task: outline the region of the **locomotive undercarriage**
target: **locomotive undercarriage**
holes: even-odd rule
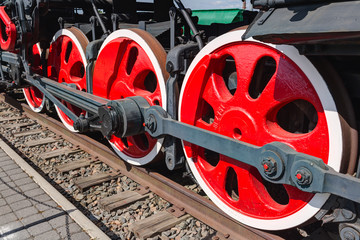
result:
[[[72,1],[70,6],[61,6],[61,1],[39,1],[25,4],[21,1],[4,1],[0,11],[2,26],[0,85],[3,89],[24,88],[24,94],[31,108],[39,113],[54,104],[61,120],[70,130],[79,132],[100,131],[108,140],[120,157],[132,164],[143,166],[163,158],[169,170],[181,169],[186,162],[202,188],[221,209],[237,220],[254,227],[269,230],[287,229],[305,223],[314,217],[319,220],[339,223],[340,236],[345,240],[350,236],[359,237],[358,208],[360,201],[360,184],[358,167],[357,110],[358,97],[355,92],[357,79],[355,64],[343,56],[352,54],[352,60],[358,60],[358,52],[350,50],[348,44],[338,44],[331,33],[320,39],[312,36],[301,42],[291,42],[294,46],[266,44],[249,39],[242,42],[241,37],[251,33],[255,38],[261,36],[262,24],[277,15],[266,10],[253,24],[262,23],[247,30],[237,29],[211,40],[211,33],[198,31],[194,19],[179,1],[175,1],[177,8],[159,0],[151,6],[134,2],[123,9],[116,0],[113,5],[105,1]],[[145,21],[150,13],[149,9],[162,12],[155,20]],[[299,39],[285,34],[286,38],[258,38],[265,42],[269,39]],[[356,35],[352,34],[349,42],[356,46]],[[137,12],[139,5],[145,8]]]

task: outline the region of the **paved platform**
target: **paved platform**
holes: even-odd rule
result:
[[[78,223],[73,220],[69,213],[75,211],[75,209],[70,210],[68,209],[64,210],[60,205],[66,205],[71,203],[59,202],[57,196],[57,203],[50,197],[53,190],[47,190],[50,194],[46,193],[36,182],[41,182],[38,177],[30,176],[18,164],[13,157],[8,155],[9,150],[4,151],[4,142],[0,140],[0,239],[14,239],[18,240],[25,239],[39,239],[49,240],[64,239],[85,240],[94,238],[99,239],[108,239],[106,235],[96,234],[90,237],[83,229]],[[87,228],[94,230],[95,225],[91,226],[92,222]],[[82,215],[83,219],[86,216]]]

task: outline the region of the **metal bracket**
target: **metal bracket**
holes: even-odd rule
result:
[[[118,24],[120,20],[120,18],[118,14],[112,13],[111,16],[112,25],[113,31],[117,30]]]
[[[104,41],[103,39],[99,39],[101,40],[96,40],[89,43],[86,48],[86,59],[88,60],[88,64],[86,67],[86,80],[87,92],[89,93],[93,93],[93,71],[95,64],[96,59],[98,55],[99,50],[101,46]]]
[[[187,68],[186,64],[186,60],[192,59],[197,54],[199,50],[196,44],[194,43],[187,43],[189,44],[185,44],[177,46],[170,51],[167,56],[166,70],[172,75],[176,73],[182,73]]]
[[[96,32],[97,18],[95,16],[91,16],[93,17],[90,17],[89,21],[90,21],[92,29],[92,40],[95,41],[96,39]]]
[[[181,74],[187,66],[184,65],[188,62],[185,60],[193,57],[198,51],[198,46],[195,44],[187,44],[183,45],[180,45],[174,48],[168,53],[167,58],[167,65],[166,63],[167,70],[171,75],[166,83],[167,101],[167,111],[169,115],[172,119],[177,120],[178,116],[177,117],[178,108],[179,90],[180,82],[182,78]],[[172,136],[167,136],[164,142],[165,154],[165,162],[168,169],[171,170],[179,169],[184,166],[185,158],[183,153],[182,146],[180,140]]]
[[[334,195],[328,200],[330,200],[330,204],[325,204],[324,208],[331,207],[329,208],[332,208],[327,211],[331,210],[330,214],[325,215],[321,217],[323,224],[331,222],[349,222],[353,221],[356,217],[357,216],[356,209],[354,202],[342,198],[336,197]]]
[[[61,17],[59,17],[58,20],[59,25],[60,29],[64,29],[65,23],[64,19]]]
[[[263,14],[257,22],[258,25],[263,25],[265,22],[270,16],[273,12],[274,12],[275,8],[270,8],[267,12],[263,13]]]

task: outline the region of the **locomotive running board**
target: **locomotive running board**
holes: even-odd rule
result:
[[[57,99],[58,98],[85,110],[99,118],[101,126],[91,130],[101,131],[105,137],[110,137],[114,134],[119,137],[133,136],[147,131],[153,138],[159,138],[169,135],[229,157],[256,168],[264,179],[275,184],[284,184],[291,185],[305,192],[318,193],[329,193],[360,203],[360,192],[354,189],[360,189],[360,179],[337,172],[324,163],[321,159],[296,151],[284,143],[278,142],[273,142],[260,147],[240,141],[178,121],[173,120],[165,110],[159,106],[150,106],[143,97],[131,97],[124,99],[112,101],[86,93],[37,75],[28,75],[28,81],[42,91],[48,99],[52,101],[64,112],[72,112]],[[75,115],[74,120],[75,124],[79,118]]]
[[[260,12],[253,23],[249,27],[243,37],[243,39],[253,38],[263,42],[278,44],[293,44],[316,43],[330,41],[332,44],[336,40],[340,41],[349,39],[360,38],[360,27],[358,23],[358,18],[360,6],[360,1],[353,1],[305,0],[275,0],[270,1],[266,0],[258,0],[254,2],[260,7],[271,7],[268,11]],[[343,45],[347,45],[347,43],[342,42]]]

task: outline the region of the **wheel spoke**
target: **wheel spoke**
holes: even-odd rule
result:
[[[280,134],[272,130],[271,135],[274,139],[274,141],[282,141],[286,140],[289,145],[293,147],[297,151],[306,153],[307,152],[311,152],[313,156],[321,158],[326,163],[329,156],[328,153],[328,147],[329,142],[328,138],[324,133],[324,126],[319,126],[310,133],[308,134],[295,134],[289,133],[287,138],[285,134]],[[308,144],[312,142],[314,144]]]
[[[226,53],[231,55],[234,58],[235,62],[236,69],[238,82],[237,87],[238,85],[238,92],[243,93],[248,92],[248,89],[254,73],[257,63],[258,59],[265,55],[259,51],[257,51],[251,47],[245,46],[243,48],[239,49],[238,47],[234,47],[227,49]]]
[[[82,61],[81,56],[79,56],[79,53],[74,49],[72,49],[72,52],[71,50],[68,62],[65,62],[64,65],[65,69],[66,69],[70,72],[71,69],[78,61]]]
[[[153,103],[154,100],[158,98],[159,94],[160,93],[152,93],[148,91],[141,89],[137,89],[139,88],[135,89],[134,90],[135,94],[133,95],[139,96],[143,96],[149,103]]]
[[[195,125],[200,128],[210,131],[214,131],[213,125],[211,124],[209,124],[205,122],[201,119],[199,119],[197,120]]]
[[[269,113],[270,112],[278,106],[293,98],[291,95],[283,92],[280,93],[281,96],[277,95],[276,96],[274,95],[276,90],[276,78],[277,77],[273,76],[261,94],[258,98],[248,102],[248,103],[253,106],[248,108],[253,114],[258,115],[257,119],[265,119]]]
[[[141,89],[145,89],[145,85],[146,77],[149,72],[153,72],[153,69],[151,68],[152,64],[149,58],[141,51],[139,51],[139,55],[133,60],[131,64],[127,64],[132,66],[127,66],[127,77],[125,80],[126,83],[134,85],[134,87],[137,86],[141,88]]]
[[[202,98],[209,104],[213,107],[214,111],[215,112],[222,108],[226,105],[227,101],[231,99],[233,97],[232,96],[228,91],[224,83],[221,78],[215,75],[212,75],[207,82],[203,93]]]
[[[65,58],[67,45],[70,40],[69,38],[65,38],[62,36],[61,36],[56,40],[58,41],[54,43],[54,47],[52,49],[55,53],[56,51],[56,55],[59,55],[61,65],[65,64]]]
[[[114,66],[114,70],[116,77],[116,79],[118,79],[124,82],[125,82],[127,78],[125,77],[126,67],[127,60],[129,56],[129,49],[130,41],[125,39],[124,39],[120,41],[120,42],[116,56],[116,58]]]
[[[243,209],[251,212],[263,205],[265,201],[270,201],[269,197],[264,187],[261,183],[262,179],[255,171],[254,175],[254,169],[244,164],[240,164],[236,165],[232,164],[231,165],[235,172],[237,177],[237,182],[240,183],[238,187],[238,201],[236,206],[242,209],[244,205],[247,209]],[[229,160],[232,161],[234,160]],[[229,184],[231,183],[226,183]]]
[[[206,160],[202,160],[202,164],[200,165],[203,171],[203,174],[206,175],[206,178],[209,179],[209,184],[213,185],[213,186],[222,190],[223,190],[224,187],[226,183],[226,174],[221,175],[217,174],[220,172],[225,173],[229,170],[228,169],[230,166],[227,162],[220,160],[220,162],[214,167],[209,166],[209,164],[207,164]]]
[[[133,147],[132,151],[139,151],[142,153],[146,153],[149,149],[149,140],[151,140],[148,135],[144,133],[145,134],[135,135],[137,136],[128,137],[128,142],[130,142],[131,143]]]
[[[121,81],[116,81],[112,87],[112,91],[110,93],[109,98],[112,99],[122,99],[127,97],[131,97],[136,95],[135,91],[132,87],[134,86],[130,85],[129,85]]]

